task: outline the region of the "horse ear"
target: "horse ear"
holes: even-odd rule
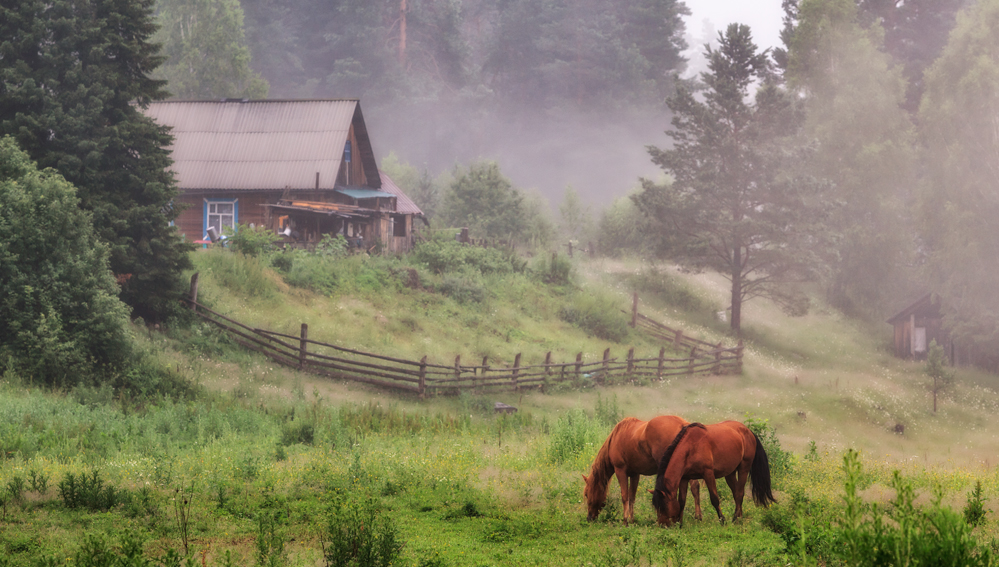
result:
[[[654,495],[655,494],[654,490],[650,489],[647,489],[647,492]]]
[[[586,475],[582,474],[581,473],[582,479],[585,481],[583,482],[588,482],[588,479]]]

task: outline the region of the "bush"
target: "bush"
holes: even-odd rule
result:
[[[850,566],[911,565],[936,565],[985,566],[993,564],[991,549],[980,544],[971,536],[971,529],[959,514],[941,505],[943,494],[939,486],[935,491],[932,504],[926,509],[917,508],[914,503],[916,496],[912,481],[902,478],[898,470],[894,471],[890,485],[897,493],[890,506],[883,510],[876,504],[871,504],[869,514],[856,490],[861,474],[861,467],[858,454],[851,449],[844,457],[846,511],[841,521],[842,559]]]
[[[793,465],[793,454],[783,449],[774,429],[766,419],[757,419],[747,415],[744,423],[756,436],[763,446],[768,458],[771,474],[775,479],[779,479],[790,473]]]
[[[260,258],[238,254],[234,254],[227,250],[220,248],[214,248],[207,251],[194,254],[194,262],[203,275],[209,276],[221,286],[241,295],[266,299],[274,296],[277,292],[277,287]]]
[[[398,537],[398,531],[390,516],[380,513],[373,500],[351,501],[338,491],[333,494],[327,526],[321,536],[323,550],[327,567],[376,567],[392,565],[398,561],[402,548],[402,543]]]
[[[299,252],[291,256],[293,260],[284,278],[288,284],[313,291],[320,294],[331,296],[336,293],[340,286],[340,279],[334,269],[334,263],[332,258]]]
[[[559,312],[560,318],[599,338],[616,342],[622,342],[628,335],[628,323],[626,317],[617,305],[615,300],[606,295],[591,293],[577,293],[573,297],[571,302],[563,305]]]
[[[438,237],[429,241],[418,244],[414,249],[412,256],[415,261],[426,265],[435,274],[455,273],[471,271],[484,275],[496,273],[507,273],[524,270],[524,265],[518,258],[503,250],[495,248],[487,248],[460,243],[450,238]]]
[[[0,140],[0,287],[3,291],[0,303],[0,373],[11,371],[30,381],[51,386],[73,386],[77,383],[102,379],[125,370],[133,358],[133,344],[127,331],[128,309],[118,298],[119,288],[109,268],[109,248],[97,238],[89,215],[80,210],[75,188],[53,170],[40,171],[8,136]]]
[[[106,511],[118,505],[123,498],[124,492],[113,485],[106,483],[94,469],[89,476],[85,473],[77,476],[72,473],[67,473],[64,479],[58,483],[59,494],[65,507],[72,509],[83,508],[92,511]]]
[[[472,278],[459,276],[448,275],[443,277],[441,282],[438,287],[438,291],[444,295],[450,297],[460,303],[480,303],[484,301],[486,297],[486,290],[479,282]]]
[[[561,464],[572,461],[581,455],[587,446],[602,442],[603,426],[590,419],[581,409],[571,409],[558,419],[551,431],[551,443],[548,450],[548,460],[555,464]]]
[[[546,256],[538,256],[533,265],[531,271],[532,275],[547,284],[565,286],[571,284],[574,276],[573,266],[570,260],[564,256],[553,254],[550,259]]]
[[[243,224],[239,224],[235,233],[227,230],[227,242],[229,247],[234,251],[252,257],[256,257],[264,253],[272,251],[275,247],[275,243],[281,239],[271,231],[261,226],[251,226]]]

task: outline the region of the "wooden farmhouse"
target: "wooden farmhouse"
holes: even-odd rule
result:
[[[184,208],[175,221],[180,232],[191,242],[206,243],[211,235],[237,229],[238,224],[265,226],[281,236],[288,245],[306,247],[317,243],[324,234],[343,234],[353,246],[401,253],[411,249],[414,220],[423,216],[419,208],[386,176],[379,172],[358,99],[304,100],[225,100],[205,101],[168,101],[151,103],[144,112],[160,124],[171,128],[173,170]]]
[[[929,344],[934,340],[943,347],[948,348],[947,339],[943,324],[940,299],[939,295],[928,293],[917,300],[886,321],[894,327],[894,349],[895,355],[901,358],[921,360],[926,359]]]

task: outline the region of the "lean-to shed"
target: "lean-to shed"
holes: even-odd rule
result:
[[[176,219],[179,230],[189,241],[202,242],[208,239],[209,227],[220,233],[241,224],[264,226],[281,235],[290,246],[306,246],[318,242],[324,234],[343,234],[352,245],[370,249],[380,245],[383,250],[402,253],[412,247],[413,220],[423,213],[386,175],[380,174],[358,99],[286,100],[227,100],[152,102],[144,112],[158,123],[171,129],[173,170],[185,209]]]
[[[894,349],[896,356],[901,358],[922,360],[926,358],[928,348],[930,343],[935,340],[938,344],[947,348],[946,336],[943,326],[940,298],[938,294],[928,293],[912,303],[887,320],[894,328]]]

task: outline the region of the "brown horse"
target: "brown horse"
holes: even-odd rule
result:
[[[752,478],[752,496],[757,505],[766,506],[776,501],[771,491],[771,480],[768,458],[760,440],[743,424],[732,420],[706,426],[699,423],[691,423],[683,427],[662,456],[658,469],[655,489],[653,493],[653,503],[660,524],[669,526],[676,522],[682,523],[683,501],[677,495],[677,487],[693,479],[703,479],[709,491],[711,502],[721,522],[724,523],[715,481],[716,477],[724,477],[732,492],[735,502],[734,520],[742,517],[742,505],[747,479]]]
[[[582,475],[585,482],[584,494],[588,505],[588,520],[595,520],[606,504],[608,485],[612,474],[617,477],[621,490],[622,501],[624,506],[623,517],[626,524],[634,520],[634,504],[641,474],[647,476],[656,474],[659,461],[676,435],[688,422],[677,416],[658,416],[646,422],[632,417],[623,419],[616,425],[599,451],[593,464],[589,477]],[[694,497],[697,520],[701,518],[698,483],[694,481],[690,487]],[[686,498],[687,484],[684,480],[682,490],[682,498]]]

